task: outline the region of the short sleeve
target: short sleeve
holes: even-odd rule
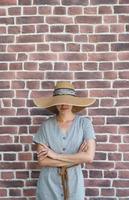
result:
[[[84,136],[84,139],[96,139],[95,134],[95,133],[91,120],[87,118],[83,118],[83,123],[82,124]]]
[[[48,144],[47,139],[46,131],[44,122],[40,127],[37,132],[33,138],[33,142],[41,144],[46,144],[47,145]]]

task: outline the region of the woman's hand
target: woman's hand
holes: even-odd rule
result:
[[[85,139],[84,141],[81,145],[78,152],[86,152],[88,148],[88,145]]]
[[[46,158],[47,157],[54,159],[56,159],[57,154],[46,145],[44,144],[40,145],[42,146],[42,149],[37,153],[37,157],[42,160]]]

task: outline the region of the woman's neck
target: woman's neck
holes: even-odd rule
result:
[[[61,122],[65,122],[73,120],[75,118],[75,114],[71,112],[69,113],[59,113],[57,116],[57,120]]]

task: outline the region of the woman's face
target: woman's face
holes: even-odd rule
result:
[[[61,113],[72,112],[72,105],[61,104],[63,105],[58,105],[56,106],[59,113],[60,112]]]

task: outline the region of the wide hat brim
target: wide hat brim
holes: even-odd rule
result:
[[[96,100],[91,98],[81,97],[66,95],[60,95],[56,96],[46,97],[35,98],[34,101],[35,105],[42,108],[45,108],[51,111],[52,112],[56,113],[56,106],[59,105],[64,104],[68,105],[72,105],[73,106],[73,110],[74,112],[78,112],[85,108],[86,107],[92,105]]]

